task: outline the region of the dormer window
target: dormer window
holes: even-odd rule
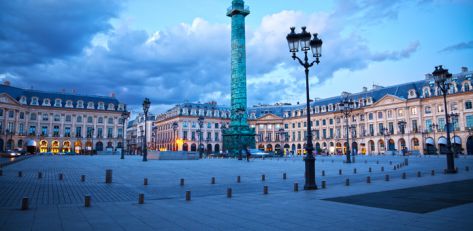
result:
[[[71,100],[67,100],[66,103],[66,107],[69,108],[73,108],[73,105]]]
[[[43,102],[42,106],[51,106],[50,101],[50,99],[47,99],[47,98],[43,100]]]
[[[94,109],[95,107],[94,108],[94,103],[92,102],[88,102],[87,107],[87,109]]]
[[[432,96],[431,95],[430,88],[428,87],[424,87],[423,90],[423,94],[422,94],[424,98]]]
[[[217,109],[214,113],[214,117],[219,117],[219,111]]]
[[[61,99],[55,99],[54,107],[61,107],[62,105]]]
[[[120,111],[124,111],[124,104],[119,104],[118,107],[119,112]]]
[[[330,104],[328,106],[328,111],[333,111],[333,106],[334,105]]]
[[[78,100],[80,101],[77,101],[77,108],[84,108],[84,102],[82,100]]]
[[[97,109],[100,110],[104,110],[105,109],[104,104],[103,102],[99,102],[98,105]],[[91,103],[92,102],[89,102],[88,107],[89,108]],[[93,102],[92,104],[92,109],[93,107]]]
[[[25,96],[21,96],[20,101],[21,104],[27,104],[27,101]]]
[[[412,90],[409,90],[408,95],[408,99],[417,98],[416,91],[414,89],[410,89]]]
[[[321,110],[322,114],[324,112],[326,112],[326,106],[322,106]]]
[[[467,92],[470,91],[471,87],[470,86],[470,81],[466,81],[461,85],[463,85],[462,90],[463,92]]]
[[[107,109],[108,110],[115,110],[115,107],[113,103],[109,103]]]
[[[31,100],[31,105],[36,105],[37,107],[38,103],[38,97],[32,97]]]

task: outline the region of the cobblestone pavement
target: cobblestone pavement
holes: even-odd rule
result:
[[[208,159],[193,161],[155,161],[142,162],[140,156],[126,156],[126,160],[120,160],[118,156],[37,156],[3,168],[0,180],[0,230],[149,230],[279,230],[324,228],[329,229],[334,225],[341,229],[377,230],[374,221],[391,225],[399,231],[400,226],[386,221],[395,217],[406,218],[404,223],[414,230],[426,230],[433,227],[437,230],[446,230],[432,224],[439,221],[426,219],[434,214],[447,214],[444,220],[473,214],[473,205],[468,204],[421,215],[383,209],[366,207],[319,200],[325,198],[350,195],[455,181],[473,178],[473,172],[465,169],[473,167],[473,157],[455,159],[460,174],[444,175],[443,170],[446,164],[445,156],[419,157],[407,157],[409,165],[396,167],[405,161],[406,157],[380,156],[357,157],[357,162],[353,164],[343,163],[343,157],[318,157],[316,165],[318,187],[325,180],[328,189],[312,191],[293,192],[293,182],[298,182],[302,190],[304,164],[300,158],[289,159],[255,160],[249,163],[232,159]],[[367,222],[370,226],[352,224],[356,218],[377,214],[385,214]],[[26,196],[30,198],[30,210],[24,211],[19,210],[20,200]],[[104,184],[105,169],[113,169],[113,184]],[[83,208],[84,195],[92,195],[92,208]],[[144,205],[137,205],[138,193],[144,193],[146,200]],[[184,202],[184,195],[187,190],[192,190],[192,202]],[[233,188],[233,199],[225,198],[227,187]],[[347,223],[321,220],[329,215]],[[471,218],[457,223],[453,226],[471,225]],[[263,195],[263,186],[269,186],[269,195]],[[181,178],[185,179],[185,186],[178,185]],[[390,174],[390,182],[385,181],[386,174]],[[80,181],[81,174],[86,176],[85,182]],[[148,186],[143,185],[144,178],[148,178]],[[345,186],[346,178],[350,179],[350,186]],[[305,217],[310,217],[311,222],[303,222]],[[368,176],[372,179],[370,184],[365,183]],[[215,184],[211,184],[211,176],[216,178]],[[237,176],[241,176],[241,183],[236,182]],[[287,179],[283,180],[283,173],[287,173]],[[261,180],[261,174],[265,174],[265,181]],[[407,179],[400,179],[404,172]],[[63,174],[63,180],[59,180],[59,174]],[[417,177],[417,172],[421,172],[421,178]],[[42,178],[37,178],[40,171]],[[431,175],[433,169],[436,175]]]

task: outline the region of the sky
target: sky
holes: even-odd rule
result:
[[[162,113],[179,103],[216,101],[220,104],[230,105],[230,19],[225,14],[232,0],[114,0],[1,0],[0,5],[0,81],[8,80],[14,86],[30,89],[97,95],[114,95],[128,105],[128,109],[135,113],[141,111],[141,103],[146,96],[151,99],[153,113]],[[305,102],[305,81],[303,68],[291,58],[285,38],[291,26],[307,26],[309,32],[318,33],[323,42],[321,63],[310,69],[310,98],[324,98],[339,95],[344,91],[359,92],[364,86],[371,88],[373,84],[386,86],[424,79],[426,73],[431,73],[436,65],[442,64],[453,73],[458,73],[463,66],[473,70],[473,0],[246,0],[245,4],[250,6],[251,13],[246,20],[248,106],[286,102],[290,103]]]

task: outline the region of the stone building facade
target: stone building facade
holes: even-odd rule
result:
[[[349,118],[349,140],[352,153],[363,154],[397,153],[405,148],[410,153],[432,154],[437,153],[444,153],[447,144],[445,127],[446,121],[441,93],[433,83],[433,77],[427,74],[423,80],[385,87],[375,85],[370,89],[364,88],[361,92],[349,94],[354,108]],[[197,150],[198,144],[197,134],[199,116],[204,116],[203,136],[205,150],[209,152],[222,151],[221,134],[222,125],[229,124],[230,108],[214,104],[191,104],[187,103],[178,105],[159,116],[154,123],[157,129],[157,147],[166,150]],[[299,154],[303,154],[307,135],[306,109],[304,105],[276,104],[278,105],[259,105],[247,109],[248,122],[256,131],[256,147],[269,152],[281,152]],[[461,72],[453,75],[453,80],[448,97],[448,112],[456,114],[451,122],[454,128],[451,132],[452,142],[455,152],[473,154],[473,103],[472,72],[463,67]],[[346,132],[345,119],[339,109],[342,96],[313,100],[311,104],[311,118],[314,147],[319,153],[342,154],[346,152]],[[175,132],[172,127],[174,121],[179,125]]]
[[[54,153],[67,152],[74,152],[78,154],[87,154],[105,151],[113,152],[123,150],[123,122],[120,117],[126,106],[114,97],[93,96],[61,93],[46,92],[34,90],[23,89],[11,86],[7,81],[0,85],[0,153],[9,150],[25,151],[28,147],[28,152],[50,152]]]

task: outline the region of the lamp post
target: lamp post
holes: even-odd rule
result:
[[[456,137],[455,130],[455,124],[458,119],[459,115],[458,113],[451,112],[449,115],[450,121],[452,125],[453,135],[453,141],[452,150],[455,158],[459,157],[458,156],[457,144],[455,139]]]
[[[295,33],[295,27],[290,27],[291,31],[286,38],[289,46],[289,50],[292,54],[292,58],[297,61],[303,66],[305,70],[306,84],[307,130],[308,140],[306,147],[306,152],[307,154],[304,160],[305,162],[305,181],[304,190],[313,190],[317,189],[315,178],[315,159],[313,155],[313,148],[311,128],[310,113],[310,108],[309,75],[309,68],[313,66],[316,63],[318,66],[321,55],[322,40],[317,37],[317,34],[314,34],[313,39],[310,33],[306,31],[306,27],[302,27],[302,33]],[[309,62],[308,55],[308,51],[312,49],[314,59],[316,60]],[[304,55],[304,60],[300,59],[296,54],[299,50],[299,46]]]
[[[175,144],[175,146],[174,151],[178,151],[179,146],[178,148],[176,140],[177,135],[176,137],[176,132],[178,128],[178,124],[177,122],[173,122],[172,126],[174,139],[172,140],[174,140],[173,143],[174,141],[173,148]]]
[[[398,120],[398,125],[402,138],[403,139],[404,139],[405,129],[405,125],[406,127],[407,122],[403,121],[403,120],[399,121]],[[404,142],[404,147],[401,147],[401,151],[404,157],[405,153],[405,140]]]
[[[202,138],[202,131],[204,120],[205,118],[203,116],[199,116],[198,118],[199,130],[198,129],[199,137],[199,158],[202,158],[203,156]]]
[[[151,103],[149,99],[150,98],[145,98],[143,102],[143,111],[145,116],[144,127],[144,138],[143,155],[143,161],[147,161],[147,138],[146,140],[147,134],[147,126],[148,114]]]
[[[451,149],[450,130],[450,124],[448,121],[449,114],[448,116],[447,98],[447,94],[451,84],[451,80],[452,76],[448,71],[448,69],[444,69],[442,65],[435,67],[435,70],[431,73],[434,77],[435,83],[440,90],[443,94],[444,104],[445,117],[447,122],[446,124],[447,136],[447,148],[446,152],[447,162],[447,166],[446,173],[455,173],[457,172],[454,165],[454,161],[453,154]]]
[[[122,146],[121,155],[120,159],[124,159],[124,151],[125,143],[124,145],[126,133],[126,126],[125,128],[126,121],[129,117],[130,116],[130,112],[127,111],[126,108],[125,108],[121,115],[122,122],[123,126],[122,141]]]
[[[239,123],[238,130],[241,130],[241,121],[243,117],[246,110],[243,108],[237,108],[235,112],[238,119],[239,119]],[[238,154],[239,152],[238,160],[242,160],[242,146],[244,145],[242,141],[241,140],[241,134],[242,133],[238,132],[238,139],[240,143],[239,148]]]
[[[350,127],[349,126],[349,117],[351,116],[354,104],[352,100],[350,100],[350,94],[346,92],[342,92],[342,100],[339,104],[340,111],[345,120],[346,134],[346,143],[347,141],[346,150],[346,163],[351,163],[350,151],[349,134]]]

